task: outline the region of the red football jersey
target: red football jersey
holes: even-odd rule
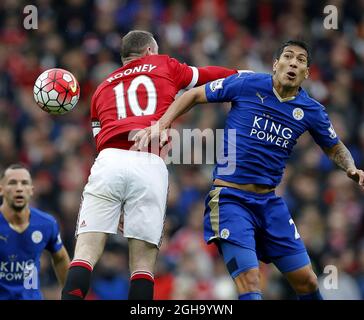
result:
[[[238,71],[219,67],[195,68],[179,62],[175,59],[165,55],[149,55],[132,61],[109,75],[97,88],[92,98],[91,107],[91,118],[93,131],[98,152],[107,147],[121,148],[129,150],[134,143],[128,139],[130,131],[147,127],[161,118],[174,99],[179,90],[191,88],[196,85],[231,75]]]

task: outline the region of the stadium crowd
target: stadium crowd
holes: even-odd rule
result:
[[[275,50],[283,40],[302,37],[312,46],[313,58],[309,79],[304,85],[313,97],[325,105],[338,135],[349,148],[359,169],[364,167],[364,100],[362,96],[364,89],[364,1],[323,0],[211,0],[177,1],[147,0],[34,0],[38,10],[38,30],[26,30],[23,26],[25,0],[3,0],[0,7],[0,171],[13,162],[21,162],[29,166],[34,180],[35,192],[33,202],[35,206],[54,215],[61,226],[62,237],[71,257],[74,244],[74,234],[81,193],[95,156],[95,148],[90,125],[89,108],[92,93],[103,78],[120,65],[119,49],[121,36],[133,28],[147,30],[154,33],[160,45],[159,51],[194,66],[216,65],[270,73]],[[308,134],[301,137],[285,173],[284,180],[276,192],[285,197],[312,259],[315,271],[320,275],[321,291],[325,299],[364,299],[364,197],[358,186],[346,177],[345,173],[334,167]],[[164,240],[158,260],[155,293],[156,299],[236,299],[235,288],[216,250],[204,244],[202,233],[204,198],[210,187],[212,165],[200,164],[169,164],[170,183]],[[75,110],[63,116],[51,116],[38,108],[34,101],[32,90],[35,79],[43,70],[59,66],[72,72],[81,84],[81,98]],[[96,268],[89,299],[126,299],[128,290],[127,251],[123,238],[117,235],[110,238],[106,251]],[[222,128],[229,104],[198,106],[174,125],[176,129],[193,128]],[[296,297],[273,265],[262,265],[263,295],[264,299],[291,299]],[[60,291],[48,257],[44,256],[42,262],[41,281],[46,299],[59,299]],[[328,4],[335,5],[339,11],[338,30],[325,30],[323,8]],[[330,264],[338,268],[338,290],[326,290],[324,284]]]

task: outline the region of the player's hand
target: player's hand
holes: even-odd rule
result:
[[[166,129],[162,127],[161,127],[159,122],[157,122],[157,123],[151,126],[139,131],[133,138],[134,142],[134,146],[138,150],[142,150],[148,147],[148,146],[152,140],[156,140],[159,141],[159,146],[161,147],[166,143],[168,142],[168,133]]]
[[[348,177],[355,181],[356,182],[362,187],[364,188],[364,171],[359,169],[354,168],[349,168],[346,172]]]

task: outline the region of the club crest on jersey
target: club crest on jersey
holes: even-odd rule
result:
[[[217,89],[221,89],[223,88],[223,84],[224,78],[220,78],[222,79],[218,79],[210,83],[210,90],[213,92],[217,90]]]
[[[301,120],[304,116],[304,111],[300,108],[295,108],[292,113],[293,117],[297,120]]]
[[[220,234],[221,238],[226,239],[229,237],[230,233],[231,232],[227,229],[225,228],[221,230]]]
[[[37,244],[41,242],[43,238],[43,234],[39,231],[34,231],[31,236],[32,241]]]

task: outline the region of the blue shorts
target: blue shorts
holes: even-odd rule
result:
[[[281,197],[276,196],[274,192],[259,194],[234,188],[213,186],[206,199],[206,206],[204,216],[204,238],[207,243],[218,240],[225,243],[230,243],[234,246],[218,246],[222,250],[225,262],[231,274],[237,270],[244,271],[258,266],[258,260],[267,263],[273,262],[283,272],[289,272],[300,268],[310,263],[306,249],[297,231],[287,206]],[[236,264],[233,269],[230,265],[232,261]],[[234,255],[236,259],[231,259]]]

